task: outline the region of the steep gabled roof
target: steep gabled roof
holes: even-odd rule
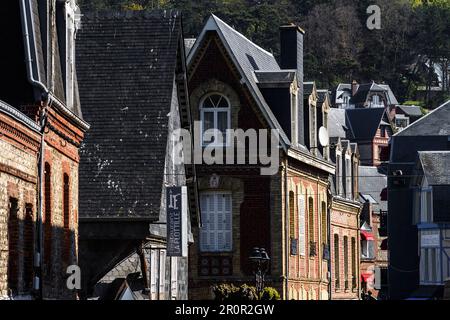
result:
[[[158,218],[160,212],[169,126],[169,115],[173,98],[177,59],[183,46],[182,37],[181,15],[175,11],[157,11],[153,12],[126,12],[85,14],[83,18],[83,27],[77,35],[77,63],[81,102],[84,107],[84,117],[92,124],[92,128],[86,135],[81,151],[80,176],[80,212],[83,216],[126,217]]]
[[[385,108],[362,108],[358,109],[347,109],[346,112],[348,122],[352,132],[353,137],[356,139],[372,139],[376,134],[376,132],[380,125],[383,119],[385,112]]]
[[[450,100],[413,123],[394,135],[395,136],[441,136],[450,135]]]
[[[419,151],[419,159],[424,175],[427,179],[429,185],[450,185],[450,151]]]
[[[334,137],[347,138],[347,132],[348,128],[346,125],[346,110],[344,109],[331,108],[329,111],[328,118],[328,132],[330,137]]]
[[[209,31],[216,31],[223,43],[234,63],[242,75],[244,83],[246,83],[250,92],[260,108],[263,115],[272,129],[279,129],[281,141],[284,147],[290,146],[290,142],[264,98],[258,87],[255,72],[260,71],[280,71],[280,68],[274,56],[270,53],[254,43],[213,14],[212,13],[196,41],[188,56],[187,61],[189,66],[204,38],[205,34]]]
[[[423,115],[421,110],[419,106],[410,106],[400,105],[396,107],[401,110],[405,115],[412,117],[420,117]]]
[[[387,201],[381,201],[381,193],[383,189],[387,187],[387,175],[379,168],[371,166],[359,166],[359,170],[358,185],[359,192],[363,197],[368,196],[374,199],[378,203],[375,206],[375,210],[380,209],[384,211],[387,210]]]

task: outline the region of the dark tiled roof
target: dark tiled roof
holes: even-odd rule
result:
[[[199,37],[191,51],[188,57],[188,64],[196,51],[196,46],[200,45],[201,41],[206,33],[212,30],[216,31],[223,42],[231,57],[236,64],[237,68],[241,71],[243,78],[247,80],[250,89],[253,93],[262,113],[271,127],[279,130],[281,140],[285,145],[289,145],[289,140],[264,98],[262,92],[260,91],[256,82],[255,71],[279,71],[281,70],[273,54],[265,50],[254,43],[213,14],[211,14]]]
[[[347,137],[347,133],[346,129],[348,129],[346,125],[346,110],[344,109],[340,109],[332,108],[329,110],[328,119],[328,132],[330,137],[336,137],[345,138]]]
[[[379,127],[382,120],[385,112],[385,108],[364,108],[360,109],[347,109],[347,119],[352,132],[355,139],[366,139],[375,137],[376,132]]]
[[[427,179],[429,185],[450,185],[450,151],[426,151],[420,152],[419,150],[419,159],[421,163],[422,169]]]
[[[436,109],[424,116],[401,131],[394,136],[446,136],[450,135],[450,100],[445,103]]]
[[[387,201],[381,201],[381,193],[383,189],[387,187],[387,177],[384,172],[380,168],[369,166],[359,166],[359,176],[358,181],[359,193],[362,195],[368,195],[372,197],[378,203],[374,207],[375,210],[380,210],[387,211]]]
[[[415,117],[420,117],[422,116],[422,112],[419,106],[405,106],[401,105],[401,106],[396,107],[401,110],[405,115]]]
[[[329,96],[329,91],[325,89],[319,89],[317,90],[318,98],[318,102],[322,104],[325,101],[327,96]]]
[[[315,84],[314,82],[304,82],[303,86],[304,90],[304,95],[308,95],[312,94]]]
[[[350,102],[353,104],[358,105],[365,103],[368,95],[372,86],[372,83],[368,84],[363,84],[359,85],[357,91],[354,96],[353,95]]]
[[[83,26],[77,36],[77,61],[80,97],[84,110],[84,117],[92,126],[86,137],[81,151],[80,176],[80,215],[89,216],[104,216],[157,218],[159,216],[168,136],[168,116],[171,106],[177,55],[181,37],[181,18],[178,12],[166,11],[149,12],[99,13],[85,15],[82,22]]]

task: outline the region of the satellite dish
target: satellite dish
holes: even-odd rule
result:
[[[322,147],[327,147],[329,144],[329,137],[328,132],[326,128],[322,126],[319,130],[319,141]]]

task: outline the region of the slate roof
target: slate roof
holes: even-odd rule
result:
[[[306,82],[305,81],[303,85],[304,91],[304,95],[310,95],[313,91],[315,84],[314,82],[310,81]]]
[[[354,96],[353,95],[350,101],[350,103],[351,103],[356,105],[365,103],[367,99],[367,97],[371,89],[372,85],[372,83],[369,84],[360,84]]]
[[[327,95],[329,95],[329,91],[326,89],[319,89],[317,90],[318,98],[318,102],[322,104],[326,99]]]
[[[450,100],[413,123],[408,126],[399,132],[394,135],[396,136],[446,136],[450,135]]]
[[[43,16],[41,12],[45,12],[47,1],[30,0],[25,2],[25,13],[28,18],[28,26],[29,44],[31,48],[31,59],[33,76],[40,82],[44,84],[49,89],[50,85],[47,81],[46,57],[44,53],[48,44],[44,38],[40,35],[45,34],[46,26],[40,21]],[[59,35],[64,34],[60,31],[65,28],[65,24],[57,18],[56,25],[58,32],[53,33],[54,45],[54,66],[53,75],[54,81],[53,86],[53,93],[60,101],[65,103],[65,107],[78,117],[82,118],[81,108],[78,97],[79,97],[77,80],[75,81],[74,96],[74,102],[73,106],[68,106],[65,99],[64,79],[63,67],[60,62],[65,60],[65,57],[61,57],[62,49],[59,47],[60,43]],[[75,78],[77,77],[75,71]]]
[[[429,185],[450,185],[450,151],[419,151],[419,160],[421,164],[422,169],[427,179]]]
[[[419,106],[406,106],[400,105],[396,107],[401,110],[405,115],[416,118],[416,117],[420,117],[423,115],[421,110]]]
[[[359,166],[359,171],[358,186],[360,195],[362,196],[366,195],[371,197],[378,203],[374,206],[374,210],[380,210],[387,211],[387,201],[381,201],[381,193],[383,189],[387,187],[387,177],[381,169],[376,167],[368,166]]]
[[[400,103],[398,101],[394,94],[389,85],[380,84],[377,86],[379,86],[386,90],[388,94],[389,101],[391,105],[396,105]]]
[[[356,84],[356,91],[355,95],[351,98],[350,102],[351,104],[360,105],[364,104],[366,101],[370,92],[375,92],[373,91],[381,92],[385,92],[389,100],[389,105],[397,105],[398,101],[396,98],[389,85],[383,84],[379,84],[372,82],[373,83],[360,84]],[[335,95],[342,91],[347,91],[351,92],[352,85],[350,84],[342,83],[337,86]],[[340,93],[339,95],[334,98],[340,98]]]
[[[347,119],[352,133],[355,139],[370,139],[374,137],[378,128],[379,128],[385,112],[385,108],[360,108],[358,109],[350,109],[346,110],[347,114]]]
[[[191,50],[187,59],[189,65],[194,55],[204,36],[209,31],[217,31],[218,34],[238,69],[242,74],[249,86],[250,91],[253,95],[256,102],[258,103],[262,113],[272,128],[279,129],[281,141],[286,147],[290,142],[264,98],[257,85],[255,71],[280,71],[280,68],[273,54],[265,50],[257,45],[213,14],[211,14],[196,42]]]
[[[153,12],[106,12],[83,15],[82,28],[77,35],[77,63],[81,102],[84,107],[84,118],[93,125],[86,135],[81,150],[80,177],[80,215],[89,216],[132,217],[155,218],[159,217],[168,135],[168,116],[171,106],[177,55],[182,35],[181,16],[177,11],[157,11]]]
[[[335,137],[346,138],[347,134],[346,129],[348,129],[347,125],[346,124],[346,110],[342,109],[330,108],[328,115],[328,132],[330,137]]]

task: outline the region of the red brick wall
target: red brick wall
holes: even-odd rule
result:
[[[360,280],[359,265],[360,245],[359,243],[360,239],[359,235],[358,214],[354,212],[351,212],[351,208],[347,211],[337,208],[333,208],[331,214],[331,248],[332,268],[331,272],[332,284],[331,292],[333,301],[341,299],[347,300],[352,299],[359,299],[359,290]],[[339,245],[339,274],[340,284],[338,288],[336,285],[336,277],[335,273],[337,266],[335,247],[335,235],[338,235]],[[353,280],[352,275],[352,239],[355,239],[355,273],[356,279]],[[345,277],[344,237],[347,237],[348,244],[347,248],[348,260],[347,271],[349,276]],[[348,280],[348,288],[345,287],[345,280]],[[353,281],[356,281],[354,283],[356,287],[353,286]]]
[[[194,228],[194,244],[190,247],[189,272],[189,295],[191,299],[208,298],[213,298],[210,288],[213,283],[230,282],[238,284],[244,283],[253,284],[254,279],[248,258],[253,247],[265,247],[271,256],[271,237],[270,192],[270,178],[260,176],[258,170],[243,167],[239,169],[225,169],[225,166],[199,166],[196,173],[200,178],[204,177],[205,185],[200,186],[200,191],[209,189],[208,182],[211,174],[216,173],[225,185],[225,190],[232,191],[233,203],[233,253],[216,254],[216,256],[232,256],[232,276],[199,276],[199,263],[202,256],[212,256],[200,253],[198,246],[198,229]],[[212,41],[199,63],[190,72],[189,88],[191,94],[199,87],[213,79],[225,84],[236,94],[239,100],[239,112],[237,116],[237,127],[245,130],[249,128],[259,129],[265,127],[260,118],[255,112],[256,108],[248,93],[240,83],[236,71],[224,55],[215,40],[211,39]],[[191,100],[191,109],[199,109],[197,105]],[[194,110],[193,114],[197,116],[194,120],[198,120],[199,110]],[[227,181],[227,177],[234,180]],[[242,202],[236,204],[237,199]],[[230,186],[233,182],[236,186]]]

